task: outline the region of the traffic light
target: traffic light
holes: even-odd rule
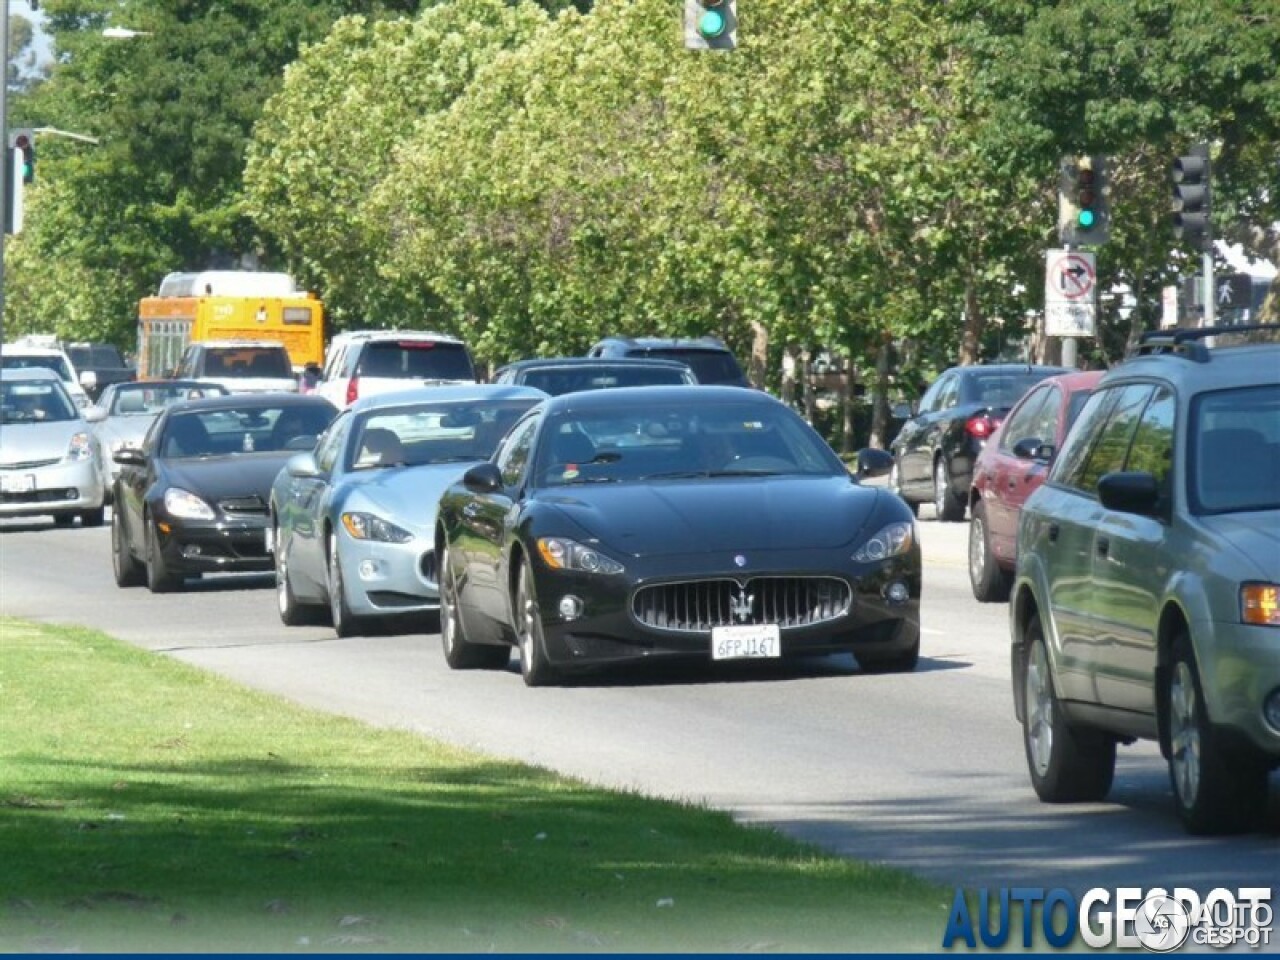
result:
[[[685,0],[684,30],[686,49],[698,49],[731,50],[736,48],[737,31],[736,0]]]
[[[1174,186],[1173,195],[1173,221],[1176,237],[1190,246],[1202,252],[1211,251],[1213,240],[1210,220],[1211,200],[1210,180],[1211,176],[1211,166],[1207,144],[1199,144],[1192,147],[1187,155],[1179,157],[1172,166],[1171,173]]]
[[[9,130],[9,148],[12,154],[17,151],[21,152],[22,183],[30,183],[34,180],[36,156],[35,149],[35,135],[34,130],[27,128]]]
[[[1109,185],[1105,155],[1063,157],[1060,167],[1059,192],[1059,231],[1061,242],[1066,246],[1099,245],[1108,241],[1110,229]]]

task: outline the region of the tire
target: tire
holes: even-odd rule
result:
[[[338,550],[336,534],[330,534],[328,556],[328,592],[331,623],[338,637],[343,638],[361,634],[364,627],[363,621],[352,614],[346,600],[345,589]]]
[[[1050,803],[1090,802],[1103,800],[1110,790],[1114,775],[1116,748],[1116,741],[1102,732],[1071,726],[1055,693],[1042,626],[1037,617],[1028,627],[1021,681],[1024,694],[1022,727],[1025,754],[1033,787],[1041,800]]]
[[[965,503],[955,495],[945,457],[940,455],[936,461],[934,471],[934,502],[937,520],[944,522],[957,522],[963,520],[965,511]]]
[[[149,516],[144,518],[144,528],[146,532],[146,550],[145,573],[147,588],[153,593],[171,592],[182,586],[182,577],[170,571],[161,549],[155,527]]]
[[[118,587],[125,588],[140,586],[145,581],[145,571],[142,565],[131,552],[120,511],[113,509],[111,528],[112,555],[114,579]]]
[[[440,631],[444,656],[449,667],[454,670],[466,670],[481,669],[493,670],[505,668],[510,659],[510,648],[505,645],[472,644],[467,640],[458,613],[458,596],[456,579],[450,567],[447,545],[440,559]]]
[[[316,619],[313,606],[300,603],[294,593],[288,572],[287,561],[282,557],[278,528],[275,532],[274,546],[277,609],[283,624],[287,626],[299,626],[311,623]]]
[[[919,506],[917,502],[907,499],[901,490],[899,465],[896,457],[891,467],[887,483],[889,490],[895,494],[906,503],[914,517],[918,516]]]
[[[1188,636],[1184,633],[1174,640],[1172,662],[1165,678],[1167,686],[1162,701],[1169,740],[1168,765],[1176,810],[1187,831],[1193,834],[1221,834],[1247,832],[1260,823],[1267,807],[1268,769],[1256,758],[1230,748],[1209,722],[1193,650]]]
[[[105,518],[105,506],[99,506],[98,508],[80,512],[81,525],[86,528],[95,527],[100,527],[104,524]]]
[[[1009,600],[1012,578],[997,562],[992,551],[984,503],[979,499],[973,506],[969,529],[968,564],[969,574],[973,595],[980,602],[1003,602]]]
[[[520,654],[521,673],[526,685],[532,687],[552,685],[558,681],[557,673],[546,656],[544,637],[529,562],[523,562],[519,568],[518,581],[513,606],[515,631]]]

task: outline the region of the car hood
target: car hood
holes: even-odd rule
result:
[[[76,433],[88,433],[88,426],[80,419],[42,423],[5,424],[0,433],[0,466],[9,466],[18,464],[61,459],[67,454],[71,439]]]
[[[862,534],[880,493],[841,477],[793,477],[704,479],[641,484],[583,486],[542,491],[538,496],[608,547],[639,557],[660,554],[683,554],[714,550],[778,550],[834,548],[849,544]]]
[[[1259,575],[1272,580],[1280,579],[1280,530],[1275,523],[1261,522],[1259,513],[1224,515],[1203,518],[1205,524],[1221,542],[1228,543],[1246,557],[1256,569]]]
[[[165,460],[164,476],[168,486],[180,487],[205,499],[213,501],[233,497],[260,496],[264,502],[268,501],[272,483],[293,452],[271,452],[242,454],[200,459]]]
[[[478,461],[357,471],[346,475],[343,481],[343,490],[335,500],[343,509],[368,510],[421,534],[429,535],[434,525],[437,505],[444,491],[459,478],[464,471]]]

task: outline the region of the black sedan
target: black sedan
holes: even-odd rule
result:
[[[300,451],[311,450],[338,410],[321,396],[270,393],[254,395],[241,394],[179,403],[165,408],[148,432],[141,448],[124,447],[112,457],[123,468],[115,483],[112,529],[113,566],[117,584],[123,588],[144,583],[155,593],[179,588],[185,577],[210,572],[272,571],[269,537],[268,507],[271,485],[288,458]]]
[[[502,668],[516,644],[526,684],[542,686],[580,669],[644,660],[718,661],[852,652],[867,671],[908,671],[918,659],[921,556],[912,515],[902,500],[884,489],[861,485],[822,439],[791,409],[763,392],[704,386],[627,388],[571,393],[542,402],[512,428],[490,461],[473,467],[443,493],[438,512],[437,555],[440,559],[441,629],[446,660],[452,668]],[[864,451],[863,475],[887,474],[891,459],[882,451]]]

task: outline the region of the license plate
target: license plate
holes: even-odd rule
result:
[[[18,475],[8,474],[0,474],[0,491],[14,493],[30,492],[36,490],[36,479],[34,474],[22,474]]]
[[[781,655],[780,630],[776,624],[744,625],[712,628],[712,660],[764,658],[775,658]]]

